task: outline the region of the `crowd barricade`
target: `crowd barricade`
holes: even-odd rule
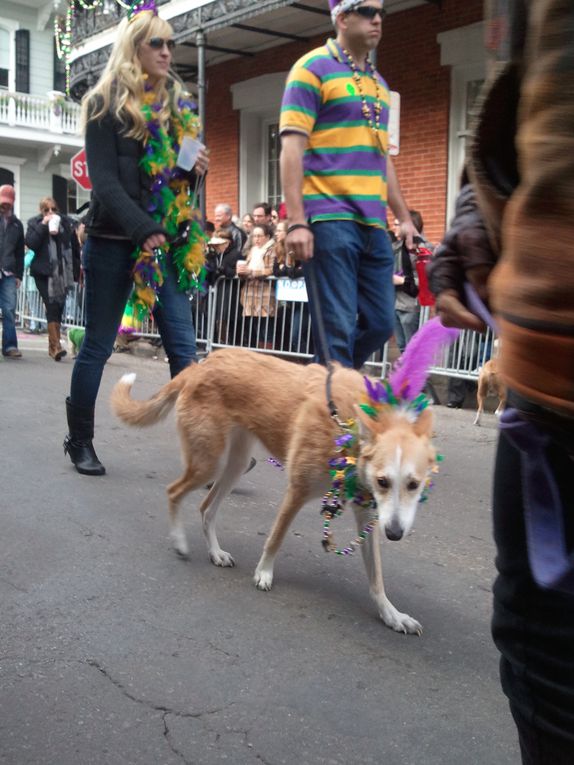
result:
[[[264,280],[253,280],[247,283],[236,277],[232,279],[221,278],[213,285],[190,295],[190,308],[195,326],[198,350],[206,354],[215,349],[225,347],[238,347],[304,361],[311,360],[315,354],[306,292],[303,279],[294,280],[269,278]],[[477,381],[480,369],[492,355],[494,339],[490,330],[483,334],[465,330],[451,347],[443,351],[430,371],[434,374]],[[17,318],[20,327],[33,329],[46,324],[44,306],[33,279],[26,270],[18,293]],[[67,299],[62,323],[64,327],[85,326],[85,292],[82,286],[76,285]],[[386,377],[391,366],[389,343],[386,343],[365,365],[372,377]],[[149,338],[160,338],[156,325],[151,317],[144,321],[138,336]],[[257,281],[261,286],[261,300],[254,306],[246,296],[247,285]],[[420,326],[430,319],[430,308],[422,308],[420,314]]]

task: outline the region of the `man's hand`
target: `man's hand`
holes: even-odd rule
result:
[[[143,244],[141,249],[146,252],[153,253],[153,250],[162,246],[166,243],[166,238],[163,234],[157,233],[159,234],[153,234],[147,238]]]
[[[296,260],[303,261],[307,261],[313,257],[314,237],[312,232],[305,222],[302,227],[296,229],[287,235],[286,240],[286,248],[287,254]]]
[[[482,320],[468,310],[461,301],[458,293],[454,290],[448,289],[440,293],[436,300],[436,310],[444,326],[470,330],[480,332],[486,332],[486,327]]]
[[[414,237],[420,236],[412,221],[409,216],[409,218],[400,222],[400,234],[408,250],[410,251],[415,250]]]

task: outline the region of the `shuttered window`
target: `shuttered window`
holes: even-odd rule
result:
[[[15,33],[15,53],[16,73],[15,84],[17,92],[26,93],[30,93],[30,34],[28,30],[17,30]]]

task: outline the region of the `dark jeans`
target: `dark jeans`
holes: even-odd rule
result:
[[[125,241],[88,237],[83,253],[85,277],[86,334],[72,373],[70,398],[74,405],[85,407],[94,407],[104,367],[111,353],[132,284],[133,246]],[[191,304],[187,294],[178,290],[175,270],[170,264],[159,294],[160,302],[154,310],[154,316],[169,362],[172,377],[196,359],[196,343],[191,311]]]
[[[410,340],[417,331],[419,327],[419,322],[420,312],[417,306],[416,310],[410,311],[395,309],[395,323],[394,332],[397,345],[402,354]]]
[[[525,534],[520,455],[502,433],[499,440],[495,472],[493,506],[494,534],[497,550],[496,565],[499,573],[494,586],[493,638],[501,654],[501,682],[518,725],[524,765],[563,765],[574,762],[574,596],[541,588],[533,581],[529,567]],[[570,536],[570,550],[574,544],[572,516],[574,505],[573,462],[564,450],[554,445],[548,453],[565,510]]]
[[[0,308],[2,311],[2,322],[3,326],[2,335],[2,353],[5,354],[18,348],[15,320],[17,301],[17,296],[16,277],[0,274]]]
[[[65,302],[61,303],[57,303],[50,299],[48,286],[49,276],[35,276],[34,279],[36,286],[44,304],[47,320],[49,322],[54,322],[61,323]]]
[[[311,274],[315,275],[319,301],[330,355],[344,366],[360,368],[373,352],[383,346],[393,332],[395,295],[392,280],[394,261],[390,240],[384,229],[341,220],[311,224],[315,240],[313,259],[304,263],[304,272],[307,283],[315,349],[320,362],[325,363],[317,329],[318,315],[310,283]]]

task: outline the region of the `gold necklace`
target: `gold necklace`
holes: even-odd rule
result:
[[[347,59],[347,63],[352,72],[352,77],[361,98],[361,111],[369,127],[377,137],[379,136],[380,118],[382,107],[380,83],[377,77],[376,71],[370,59],[366,58],[367,67],[369,68],[371,77],[375,85],[375,102],[373,107],[374,119],[362,87],[362,77],[355,62],[347,49],[343,48],[342,50]]]

